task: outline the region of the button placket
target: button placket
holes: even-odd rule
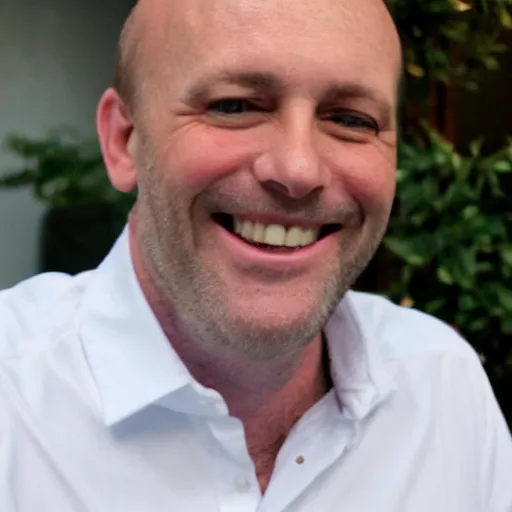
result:
[[[235,488],[239,493],[244,494],[251,490],[252,485],[250,480],[248,476],[244,474],[240,474],[236,477],[235,482]]]
[[[212,441],[217,445],[214,449],[215,453],[214,459],[216,467],[219,497],[219,512],[225,512],[256,512],[259,508],[262,497],[252,461],[249,456],[246,444],[244,430],[242,424],[234,418],[224,417],[208,418],[207,423],[212,436]]]

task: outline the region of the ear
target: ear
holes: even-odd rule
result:
[[[98,136],[104,160],[111,183],[118,190],[122,192],[129,192],[135,189],[137,182],[135,159],[135,134],[132,119],[118,94],[114,89],[110,88],[102,95],[98,107],[96,120]]]

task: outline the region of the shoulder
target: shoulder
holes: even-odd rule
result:
[[[456,358],[460,358],[480,362],[478,356],[468,342],[450,325],[430,315],[412,308],[404,307],[395,304],[385,297],[361,292],[350,292],[349,301],[352,312],[357,318],[358,324],[371,331],[372,337],[380,343],[390,359],[405,359],[417,356],[426,356],[452,355]]]
[[[451,326],[432,316],[413,309],[395,305],[386,298],[364,293],[351,293],[348,302],[348,306],[358,325],[365,331],[366,337],[377,351],[383,356],[383,360],[398,387],[413,394],[421,404],[435,403],[436,414],[457,425],[460,418],[471,419],[473,423],[480,423],[483,419],[482,410],[489,410],[485,419],[492,423],[502,421],[501,414],[480,357],[471,345]],[[460,431],[467,427],[460,425]]]
[[[89,277],[90,272],[74,276],[57,273],[42,274],[24,281],[11,288],[0,291],[0,359],[20,356],[42,344],[68,322],[79,301]]]
[[[386,298],[366,293],[351,292],[347,297],[347,305],[356,322],[363,330],[367,329],[373,342],[378,345],[387,359],[398,389],[413,399],[408,401],[408,414],[413,414],[414,410],[423,411],[423,417],[429,418],[431,426],[435,421],[435,430],[442,433],[443,442],[450,446],[452,456],[457,450],[462,450],[454,460],[458,463],[466,460],[480,471],[479,481],[487,485],[493,503],[504,500],[511,504],[510,492],[504,491],[512,462],[512,440],[504,418],[478,354],[459,334],[454,328],[436,318],[416,310],[395,305]],[[499,509],[488,505],[485,510],[495,510]]]

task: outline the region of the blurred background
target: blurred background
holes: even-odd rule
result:
[[[3,181],[0,185],[0,288],[5,288],[39,271],[43,265],[40,252],[42,221],[50,206],[75,199],[77,203],[97,201],[100,192],[87,189],[87,176],[72,176],[84,162],[85,155],[66,154],[61,147],[61,136],[56,137],[53,156],[49,138],[52,131],[66,127],[65,139],[75,149],[86,150],[82,146],[94,136],[96,106],[101,93],[111,82],[113,77],[117,42],[123,22],[133,4],[132,0],[0,0],[0,128],[0,177]],[[13,136],[20,136],[20,146],[32,139],[40,143],[40,148],[17,147],[15,141],[8,140]],[[69,197],[69,188],[75,181],[76,197]],[[87,158],[94,158],[94,147],[88,150]],[[19,175],[9,180],[5,177],[13,172]],[[33,172],[30,176],[26,172],[30,168]]]
[[[478,350],[508,421],[512,422],[512,0],[387,0],[403,40],[405,67],[400,115],[401,141],[399,150],[398,193],[387,237],[370,266],[355,287],[384,295],[398,303],[434,314],[457,329]],[[2,0],[0,7],[0,143],[0,290],[42,271],[60,271],[72,274],[95,267],[105,256],[123,226],[134,198],[114,192],[107,181],[94,131],[95,108],[102,91],[112,82],[117,42],[121,26],[135,0]]]

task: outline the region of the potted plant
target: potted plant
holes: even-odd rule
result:
[[[39,139],[12,135],[6,141],[6,149],[21,162],[20,167],[0,176],[0,188],[32,187],[35,197],[49,207],[42,223],[41,231],[39,271],[59,271],[73,274],[96,267],[107,253],[125,223],[126,215],[133,201],[133,196],[118,193],[109,182],[97,142],[81,139],[72,129],[53,130],[48,136]]]

